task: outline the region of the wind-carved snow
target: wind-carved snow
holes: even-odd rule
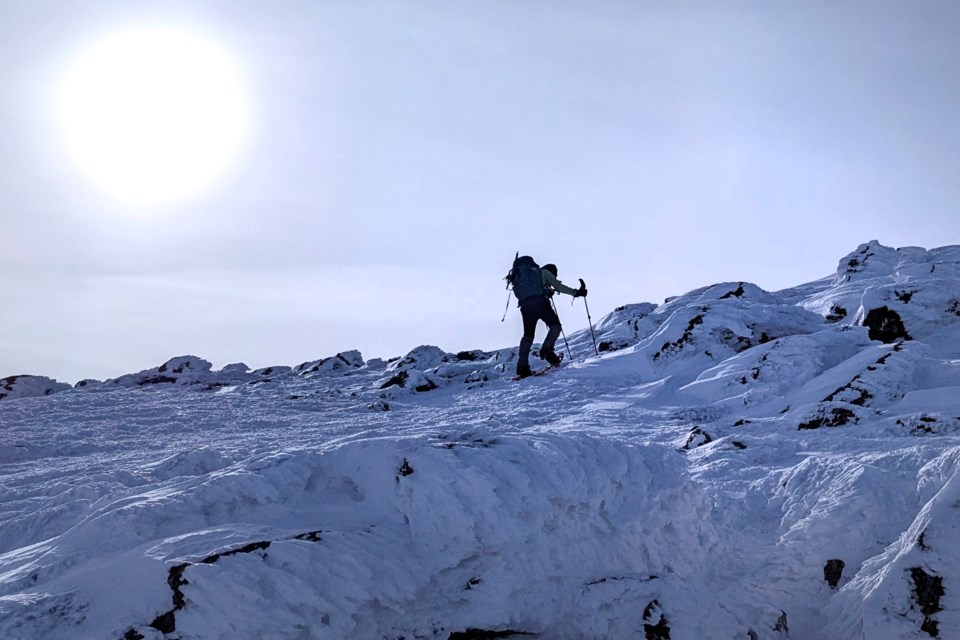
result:
[[[151,369],[105,381],[86,380],[73,387],[37,375],[0,378],[0,633],[5,638],[557,638],[894,640],[960,636],[960,247],[892,249],[873,241],[843,257],[834,275],[784,291],[769,293],[748,282],[716,283],[657,304],[624,304],[595,324],[596,348],[589,330],[570,334],[568,364],[544,377],[513,382],[517,348],[451,353],[421,345],[401,358],[366,360],[356,351],[252,371],[240,362],[216,370],[199,356],[181,356]]]

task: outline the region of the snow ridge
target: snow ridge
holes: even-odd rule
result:
[[[748,282],[719,283],[655,304],[625,304],[596,323],[597,358],[589,330],[568,335],[571,363],[544,377],[511,383],[517,348],[452,353],[424,345],[399,358],[365,360],[358,351],[252,371],[241,362],[218,369],[197,356],[180,356],[156,367],[105,381],[85,380],[72,387],[38,375],[0,378],[0,633],[6,638],[630,638],[820,638],[881,640],[960,637],[960,526],[956,517],[960,477],[960,247],[890,249],[873,240],[840,260],[835,275],[781,292],[767,292]]]

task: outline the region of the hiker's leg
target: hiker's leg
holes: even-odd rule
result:
[[[545,300],[546,304],[541,311],[541,319],[548,325],[548,333],[542,344],[541,351],[541,357],[552,365],[558,364],[559,360],[555,352],[555,344],[562,330],[560,321],[549,300]]]
[[[549,328],[547,335],[542,344],[542,351],[553,353],[555,350],[555,344],[562,330],[561,324],[557,324],[550,327]]]
[[[529,367],[529,354],[534,340],[536,327],[539,316],[536,312],[536,308],[530,305],[521,305],[521,312],[524,332],[520,343],[518,361],[518,368],[523,367]]]

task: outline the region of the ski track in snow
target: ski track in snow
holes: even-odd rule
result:
[[[35,375],[0,379],[0,638],[144,638],[463,638],[467,637],[901,640],[960,635],[960,247],[892,249],[871,241],[842,259],[834,276],[774,294],[747,283],[720,283],[673,298],[662,305],[634,304],[616,309],[595,326],[602,357],[596,358],[589,330],[568,336],[575,361],[541,377],[512,382],[516,349],[452,354],[422,346],[401,359],[364,361],[356,351],[299,365],[251,371],[237,364],[218,371],[192,355],[110,381],[85,381],[75,388]]]

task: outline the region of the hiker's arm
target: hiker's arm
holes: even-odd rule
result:
[[[568,295],[573,296],[577,293],[577,289],[572,288],[565,285],[554,276],[551,272],[544,269],[542,272],[544,282],[552,288],[557,291]]]

